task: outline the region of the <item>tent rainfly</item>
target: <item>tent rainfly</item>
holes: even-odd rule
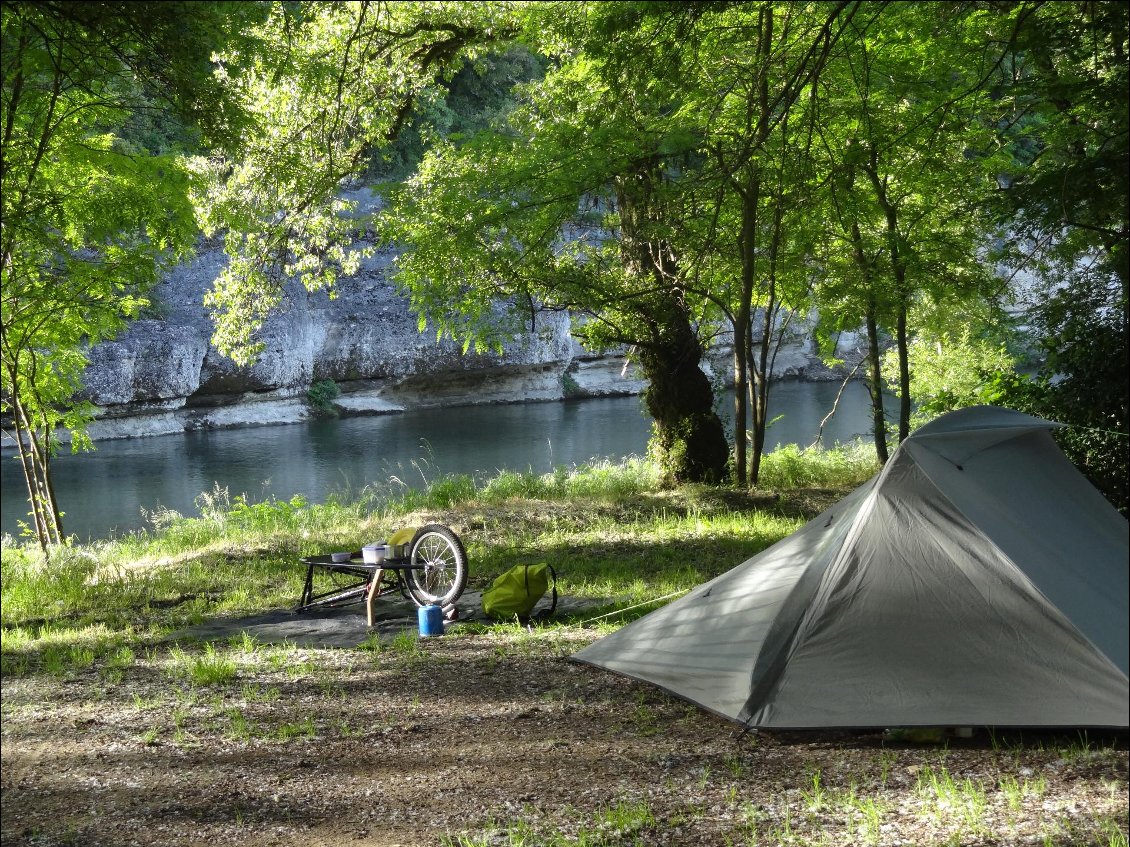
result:
[[[653,684],[747,727],[784,729],[939,726],[1128,727],[1128,654],[1130,650],[1127,522],[1061,453],[1051,436],[1052,423],[1011,410],[981,405],[949,413],[918,429],[899,448],[878,475],[787,538],[668,605],[633,622],[575,654],[574,659]]]

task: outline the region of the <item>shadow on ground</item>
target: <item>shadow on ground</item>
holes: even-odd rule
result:
[[[364,601],[297,612],[292,609],[279,609],[251,616],[217,618],[171,634],[167,641],[223,641],[246,633],[260,643],[276,644],[287,643],[310,648],[354,648],[367,640],[374,634],[383,637],[393,637],[407,631],[415,633],[419,631],[418,608],[411,601],[398,597],[384,597],[374,604],[374,626],[368,627]],[[482,624],[491,622],[481,612],[481,592],[468,591],[461,596],[457,604],[458,620],[446,624],[446,631],[455,632],[468,623]],[[575,616],[586,609],[608,605],[609,600],[567,597],[559,597],[555,615],[561,617]],[[544,599],[535,609],[535,613],[546,604]]]

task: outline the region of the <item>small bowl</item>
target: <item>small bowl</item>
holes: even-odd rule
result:
[[[330,554],[332,563],[344,563],[350,561],[351,557],[351,553],[347,552],[334,552]]]

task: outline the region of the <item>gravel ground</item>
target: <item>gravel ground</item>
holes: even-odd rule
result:
[[[165,644],[104,667],[68,674],[3,679],[1,844],[6,845],[402,845],[756,845],[773,844],[1126,845],[1127,813],[1127,737],[988,734],[918,744],[879,733],[740,734],[735,726],[652,688],[567,660],[597,635],[577,628],[531,633],[494,631],[418,640],[409,632],[349,649],[252,644],[214,651],[235,660],[234,676],[210,685],[189,674],[213,657],[198,644]]]

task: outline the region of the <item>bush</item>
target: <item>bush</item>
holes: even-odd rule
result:
[[[337,408],[333,401],[337,399],[341,394],[339,386],[331,378],[313,383],[307,391],[307,401],[310,407],[318,414],[325,416],[337,417],[339,413]]]
[[[1001,339],[975,337],[972,331],[967,327],[955,333],[941,333],[936,336],[916,338],[910,342],[908,353],[911,376],[911,392],[915,407],[910,420],[911,431],[949,411],[980,404],[996,405],[1001,403],[1012,380],[1019,379],[1015,369],[1015,359]],[[887,375],[898,375],[897,352],[892,348],[883,357],[883,370]],[[896,376],[889,378],[888,386],[897,397],[900,393]]]

